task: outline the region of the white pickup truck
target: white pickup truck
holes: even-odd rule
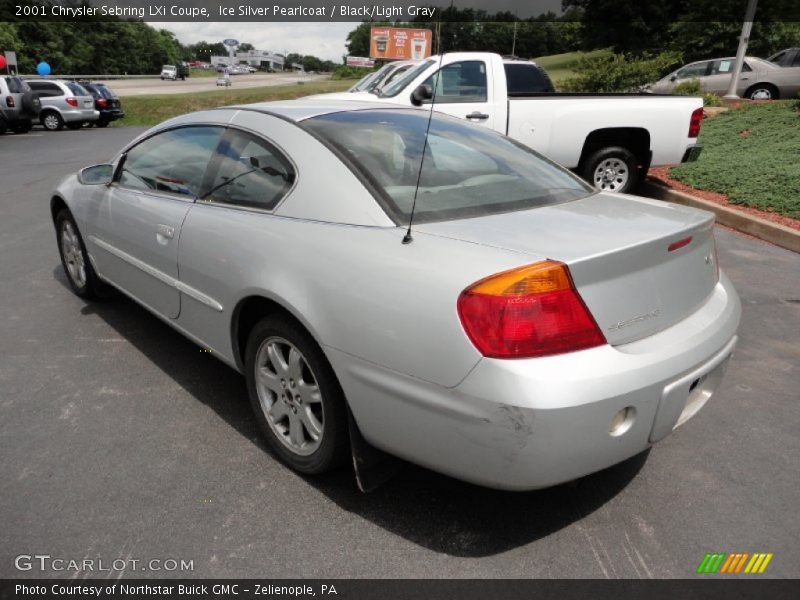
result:
[[[429,86],[428,95],[432,94],[436,110],[483,125],[505,134],[562,165],[572,169],[600,189],[615,192],[630,192],[642,180],[650,166],[670,165],[695,160],[701,149],[697,142],[703,111],[701,98],[644,94],[573,94],[553,93],[549,79],[542,69],[531,62],[505,59],[493,53],[464,52],[433,56],[411,69],[375,94],[366,92],[330,94],[324,96],[348,100],[365,100],[408,105],[432,102],[416,89],[423,84]],[[441,77],[434,77],[441,67]]]

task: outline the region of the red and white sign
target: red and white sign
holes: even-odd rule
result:
[[[431,55],[432,41],[432,31],[428,29],[415,29],[372,27],[370,38],[370,57],[376,59],[403,60],[421,60]]]
[[[367,57],[347,56],[346,59],[346,65],[353,67],[361,67],[370,68],[374,67],[375,61],[372,59]]]

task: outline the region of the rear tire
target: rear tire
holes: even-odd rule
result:
[[[48,111],[41,114],[40,119],[42,126],[49,131],[58,131],[64,128],[64,122],[61,116],[56,112],[52,111]]]
[[[33,124],[29,121],[20,123],[14,124],[11,128],[14,133],[19,134],[25,134],[31,131]]]
[[[584,161],[583,166],[580,170],[580,175],[598,190],[616,193],[631,193],[636,187],[640,181],[639,162],[635,155],[626,148],[619,146],[613,146],[597,150]]]
[[[100,128],[104,128],[108,126],[110,121],[106,120],[99,120],[94,123],[96,127]]]
[[[7,130],[7,125],[5,120],[1,115],[0,118],[0,135],[3,135]]]
[[[258,423],[272,450],[289,466],[296,471],[307,474],[321,474],[341,465],[349,456],[349,443],[345,398],[335,374],[317,343],[300,324],[284,314],[273,314],[258,322],[250,333],[245,354],[245,370],[250,401]]]
[[[776,100],[780,97],[778,88],[771,84],[766,83],[764,84],[756,84],[750,87],[745,94],[745,97],[751,100]]]
[[[91,264],[83,241],[76,223],[68,209],[62,209],[56,216],[55,222],[58,246],[63,268],[72,289],[75,294],[84,299],[92,299],[107,295],[110,288],[100,280]]]

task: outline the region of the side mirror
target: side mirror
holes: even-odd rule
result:
[[[433,95],[433,91],[431,86],[426,84],[420,84],[411,94],[411,101],[412,105],[417,106],[421,106],[424,102],[432,99]]]
[[[84,185],[106,185],[111,183],[114,175],[114,166],[110,164],[100,164],[81,169],[78,174],[78,181]]]
[[[673,75],[670,77],[670,81],[673,82],[677,80],[677,75]]]

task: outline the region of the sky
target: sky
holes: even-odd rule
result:
[[[203,40],[210,42],[219,42],[227,38],[233,38],[243,43],[251,43],[256,49],[316,56],[324,60],[341,62],[342,56],[347,53],[345,44],[348,33],[358,26],[359,22],[302,22],[286,23],[264,22],[251,23],[233,22],[151,22],[150,25],[159,29],[166,29],[173,32],[182,44],[191,44]]]

